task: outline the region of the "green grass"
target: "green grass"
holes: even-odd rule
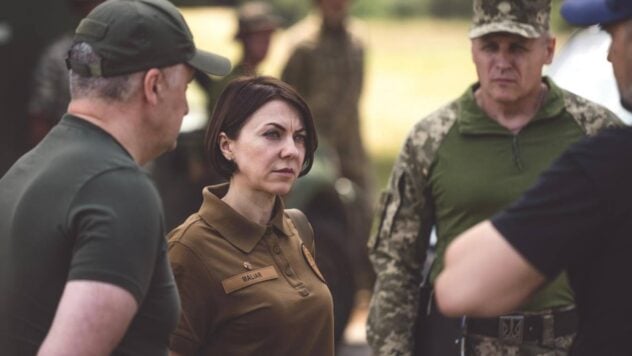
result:
[[[363,120],[363,133],[372,156],[392,156],[398,152],[406,135],[415,122],[460,94],[465,86],[474,79],[473,70],[469,56],[469,42],[466,35],[468,26],[466,22],[450,21],[445,22],[425,19],[414,19],[401,21],[383,20],[369,21],[367,27],[369,32],[368,49],[367,83],[362,104]]]

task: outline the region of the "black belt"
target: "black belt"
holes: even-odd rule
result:
[[[506,342],[518,344],[527,341],[533,341],[537,342],[542,340],[555,338],[572,334],[576,332],[578,323],[578,317],[575,308],[566,308],[563,310],[556,310],[549,313],[544,313],[535,315],[515,314],[503,316],[495,318],[467,318],[467,334],[473,334],[496,338]]]

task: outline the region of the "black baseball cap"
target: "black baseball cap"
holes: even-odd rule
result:
[[[190,30],[181,14],[173,4],[166,0],[108,0],[96,7],[81,21],[76,29],[73,42],[87,42],[101,58],[100,65],[90,67],[67,59],[67,67],[82,76],[107,77],[128,74],[152,68],[158,68],[185,63],[205,73],[216,75],[227,75],[232,67],[228,59],[213,53],[196,49]]]
[[[632,18],[632,1],[628,0],[566,0],[561,7],[561,14],[571,24],[583,26],[598,24],[608,24],[623,20],[628,18]]]

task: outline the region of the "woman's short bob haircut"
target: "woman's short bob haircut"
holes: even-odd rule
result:
[[[231,139],[236,139],[241,129],[252,115],[260,108],[270,101],[281,100],[287,103],[297,111],[306,132],[305,149],[305,157],[299,177],[307,174],[313,165],[314,154],[318,144],[313,118],[310,110],[303,98],[288,84],[280,80],[266,76],[252,77],[248,76],[237,78],[229,82],[220,95],[216,103],[207,128],[205,142],[211,166],[216,171],[225,178],[230,179],[237,168],[234,162],[227,160],[223,155],[219,146],[219,136],[222,131]]]

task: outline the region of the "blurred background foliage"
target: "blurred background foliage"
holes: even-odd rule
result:
[[[393,18],[416,17],[461,18],[470,18],[472,11],[472,0],[354,0],[352,12],[355,16],[362,18]],[[278,11],[281,16],[287,20],[287,27],[306,16],[315,0],[268,0]],[[177,6],[236,6],[249,0],[172,0]],[[552,0],[553,6],[552,16],[553,28],[557,30],[565,30],[568,25],[560,18],[558,10],[562,0]]]
[[[469,56],[469,43],[466,36],[471,14],[472,0],[353,0],[352,13],[364,27],[368,45],[367,83],[364,98],[364,130],[369,146],[377,161],[384,155],[387,163],[398,150],[404,135],[416,120],[458,94],[466,84],[475,79]],[[0,110],[6,119],[0,121],[0,175],[27,149],[25,120],[26,104],[29,93],[31,72],[37,58],[48,43],[61,34],[75,27],[79,19],[71,13],[68,0],[7,1],[0,1],[0,77],[4,79],[0,84]],[[235,26],[234,7],[248,0],[171,0],[196,19],[196,41],[203,42],[203,47],[237,58],[239,49],[233,42]],[[276,37],[266,74],[277,75],[287,53],[290,41],[285,37],[291,26],[305,18],[316,0],[268,0],[285,20],[285,28]],[[572,29],[559,17],[559,8],[562,0],[553,0],[552,29],[558,37],[558,49]],[[381,135],[384,122],[389,122],[389,127],[397,127],[398,131],[388,135]],[[393,121],[401,121],[401,125],[393,125]]]
[[[469,18],[472,13],[472,0],[354,0],[352,14],[361,18],[395,18],[418,17],[453,18]],[[286,27],[306,16],[315,0],[268,0],[278,11],[281,16],[286,19]],[[210,5],[227,6],[233,6],[238,5],[249,0],[173,0],[179,6],[206,6]],[[552,14],[552,28],[557,31],[567,29],[568,25],[559,17],[559,10],[562,0],[552,0],[553,7]]]
[[[360,19],[361,31],[368,48],[367,65],[367,79],[362,101],[362,134],[376,169],[378,187],[382,187],[385,183],[394,159],[410,127],[418,120],[460,94],[464,88],[475,80],[475,71],[471,62],[467,34],[472,13],[472,0],[354,0],[351,11],[353,16]],[[225,11],[232,14],[233,8],[249,0],[174,0],[178,5],[188,9],[186,14],[199,45],[203,48],[214,49],[234,59],[239,57],[239,49],[232,41],[235,23],[226,23],[215,28],[222,28],[224,33],[207,30],[210,23],[218,24],[227,17],[214,18],[215,14]],[[292,42],[293,25],[303,21],[310,12],[316,0],[268,0],[285,21],[284,29],[275,36],[269,58],[262,64],[262,73],[278,77]],[[558,38],[558,49],[562,45],[571,29],[560,17],[559,10],[562,0],[552,0],[552,29]]]

